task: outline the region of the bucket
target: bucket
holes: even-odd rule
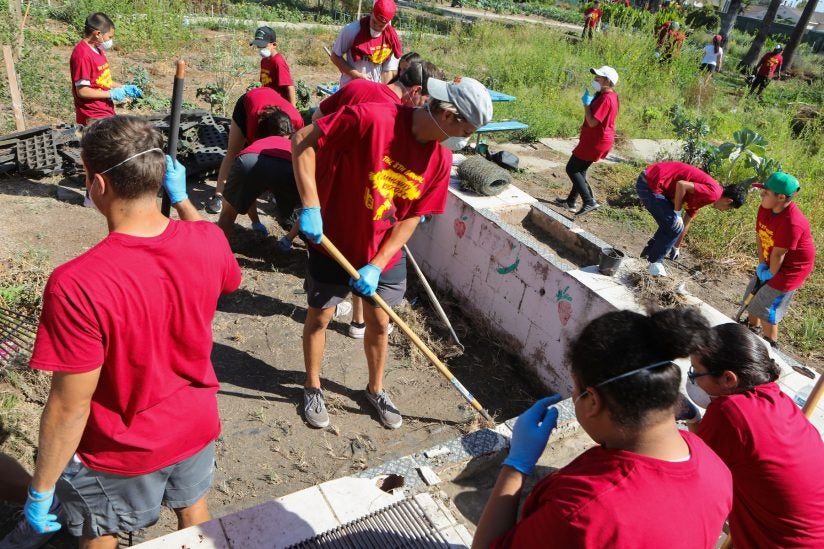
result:
[[[614,275],[618,269],[624,257],[624,253],[618,249],[612,248],[603,248],[600,253],[599,272],[605,275],[610,276]]]

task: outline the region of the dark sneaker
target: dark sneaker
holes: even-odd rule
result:
[[[329,417],[327,412],[321,389],[304,388],[304,413],[306,421],[313,427],[320,428],[326,428],[330,423]]]
[[[654,243],[654,239],[650,239],[642,250],[640,254],[640,258],[644,259],[648,259],[648,254],[650,249]]]
[[[384,390],[377,394],[372,394],[367,387],[365,391],[366,397],[378,412],[379,419],[384,426],[391,429],[398,429],[402,424],[402,418],[400,413]]]
[[[214,214],[219,214],[222,210],[222,205],[223,197],[221,193],[216,193],[209,198],[206,203],[206,208],[207,212]]]
[[[266,226],[262,223],[258,222],[251,223],[251,228],[253,232],[261,236],[265,237],[269,235],[269,232]]]
[[[583,215],[591,212],[599,208],[600,204],[596,202],[593,202],[588,204],[584,204],[581,209],[576,212],[575,215]]]
[[[762,326],[758,325],[749,325],[748,323],[748,329],[753,333],[758,336],[761,336],[763,331]]]
[[[562,197],[557,197],[552,201],[553,205],[566,209],[570,211],[575,211],[575,205],[569,203],[567,199]]]
[[[770,339],[765,337],[765,341],[767,341],[772,348],[777,350],[779,349],[779,345],[777,341],[773,340]]]
[[[5,536],[0,542],[0,549],[35,549],[40,547],[45,544],[51,537],[55,535],[56,531],[42,534],[37,533],[22,515],[18,521],[14,529]],[[56,496],[49,510],[49,513],[61,516],[61,506]]]

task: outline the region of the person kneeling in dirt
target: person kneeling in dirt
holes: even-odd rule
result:
[[[80,144],[89,195],[108,223],[109,234],[99,245],[53,271],[46,286],[41,316],[30,367],[53,372],[49,396],[42,415],[37,459],[24,514],[37,533],[61,528],[49,511],[55,496],[59,497],[70,533],[80,537],[80,547],[117,547],[117,532],[138,530],[157,522],[162,502],[175,509],[181,529],[210,519],[205,498],[214,474],[214,442],[220,432],[216,395],[218,383],[211,361],[212,338],[211,327],[218,297],[239,287],[241,271],[221,231],[213,224],[202,220],[186,195],[185,168],[162,152],[162,136],[145,120],[124,115],[100,120],[87,129]],[[163,217],[156,197],[162,182],[182,221]]]
[[[221,212],[218,224],[228,237],[232,231],[237,214],[245,214],[261,194],[267,190],[271,191],[276,201],[282,224],[287,225],[294,209],[300,205],[300,199],[294,179],[290,137],[294,131],[292,123],[288,115],[277,107],[266,107],[259,116],[257,126],[257,140],[238,154],[230,171],[224,193],[225,203]],[[294,221],[287,236],[282,237],[278,242],[278,248],[283,251],[291,250],[292,240],[297,236],[298,226]]]
[[[390,306],[400,303],[406,288],[406,267],[400,252],[419,224],[421,216],[443,213],[445,207],[452,156],[446,146],[469,136],[492,118],[492,103],[484,86],[472,78],[457,78],[450,83],[430,78],[426,84],[431,98],[427,105],[415,108],[385,103],[347,106],[295,133],[293,137],[293,161],[296,179],[303,206],[299,218],[300,230],[311,243],[305,285],[309,307],[303,330],[303,345],[306,374],[304,394],[304,414],[309,425],[319,428],[329,426],[329,419],[321,390],[320,373],[327,327],[336,305],[350,293],[350,285],[357,295],[368,298],[377,292]],[[376,409],[383,426],[397,429],[402,423],[401,414],[382,387],[387,352],[389,315],[369,299],[371,306],[364,307],[365,330],[364,345],[369,372],[365,396]],[[358,280],[352,280],[320,244],[328,238],[353,265],[360,266]]]
[[[667,276],[662,261],[666,257],[675,261],[680,258],[680,246],[691,223],[702,207],[712,204],[714,208],[723,211],[740,208],[746,200],[746,190],[742,187],[734,184],[723,187],[708,174],[693,166],[682,162],[661,162],[647,167],[637,179],[636,190],[639,198],[658,224],[658,229],[642,251],[640,256],[649,260],[649,273],[654,276]]]
[[[789,306],[796,290],[802,286],[814,268],[816,251],[809,222],[793,199],[800,188],[797,178],[782,172],[775,172],[763,183],[754,183],[754,187],[761,188],[761,202],[756,221],[757,245],[759,265],[746,290],[745,296],[752,292],[757,283],[760,287],[748,306],[748,324],[755,333],[760,334],[773,346],[777,346],[778,326]]]
[[[513,427],[510,451],[480,519],[472,548],[539,547],[580,548],[714,548],[732,505],[732,477],[726,466],[697,435],[677,429],[674,413],[680,402],[681,369],[672,359],[688,356],[696,347],[708,324],[696,309],[666,309],[648,316],[629,311],[610,312],[590,322],[570,346],[568,358],[573,385],[572,394],[576,420],[597,445],[538,482],[525,501],[520,521],[516,520],[523,485],[544,451],[559,412],[549,406],[561,400],[558,395],[540,400],[520,416]],[[688,508],[689,520],[680,520]]]
[[[223,193],[231,168],[238,153],[245,147],[253,144],[258,137],[257,132],[257,124],[260,114],[268,107],[278,107],[289,116],[295,130],[304,127],[304,121],[299,111],[286,99],[270,87],[259,87],[248,91],[239,98],[234,106],[229,133],[226,153],[219,168],[216,183],[215,193],[207,200],[206,207],[207,212],[219,214],[223,206]],[[249,208],[248,214],[252,223],[252,230],[264,236],[268,235],[268,230],[260,221],[255,208]]]
[[[790,397],[785,394],[776,382],[781,372],[762,341],[740,324],[729,323],[716,326],[710,330],[697,351],[691,355],[692,366],[688,374],[687,392],[696,403],[707,410],[695,431],[729,467],[735,487],[733,511],[729,519],[730,533],[737,549],[754,549],[764,547],[824,547],[824,476],[819,473],[824,460],[824,445],[820,434]]]

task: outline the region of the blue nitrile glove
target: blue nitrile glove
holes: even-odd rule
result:
[[[126,96],[133,98],[139,98],[143,97],[143,93],[141,89],[137,86],[133,85],[125,85],[122,87],[124,91]]]
[[[757,268],[756,272],[758,279],[762,282],[766,282],[770,280],[775,275],[771,272],[767,263],[760,263]]]
[[[377,289],[378,284],[381,272],[380,268],[371,263],[370,263],[358,270],[360,278],[356,280],[350,278],[349,285],[354,288],[354,290],[363,295],[368,296],[372,296]]]
[[[172,204],[175,204],[187,199],[186,178],[186,169],[180,162],[166,154],[166,167],[163,184]]]
[[[124,101],[126,96],[126,91],[124,87],[118,87],[110,89],[110,98],[114,101]]]
[[[299,230],[309,241],[316,244],[320,243],[323,231],[323,225],[319,206],[305,207],[300,209],[299,220]]]
[[[581,99],[584,106],[589,106],[592,102],[594,100],[594,96],[590,95],[590,90],[589,92],[588,86],[585,90],[583,95]]]
[[[554,395],[540,400],[519,416],[512,430],[512,436],[509,454],[503,463],[526,475],[531,474],[537,461],[543,452],[545,448],[552,430],[556,425],[558,414],[557,409],[548,407],[559,402],[563,398],[559,395]]]
[[[24,513],[27,521],[34,530],[39,534],[50,532],[54,532],[60,529],[62,525],[58,522],[57,515],[48,513],[51,507],[54,499],[54,488],[44,492],[38,492],[29,486],[27,499],[24,506]]]

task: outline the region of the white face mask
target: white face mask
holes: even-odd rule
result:
[[[425,108],[435,124],[444,135],[445,139],[439,142],[444,146],[454,151],[461,150],[466,147],[469,141],[469,137],[464,137],[452,136],[445,132],[432,114],[428,104]]]
[[[100,47],[104,50],[110,50],[113,46],[113,39],[109,39],[105,41],[103,41],[100,45]]]
[[[267,48],[261,48],[259,51],[260,56],[263,58],[268,58],[272,56],[272,55],[271,51]]]
[[[686,392],[690,399],[697,405],[702,408],[706,409],[715,397],[711,396],[700,387],[693,383],[688,381],[686,385]]]
[[[380,37],[383,31],[376,31],[370,27],[370,34],[372,38],[375,38]]]
[[[600,91],[601,91],[601,84],[597,81],[593,81],[592,84],[592,86],[594,90],[596,93]]]

